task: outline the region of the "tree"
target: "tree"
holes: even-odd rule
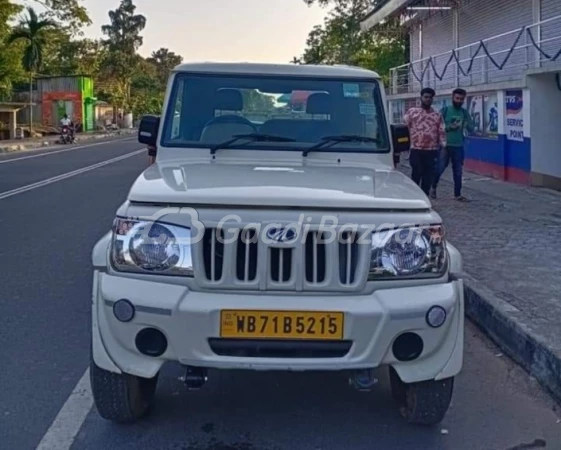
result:
[[[100,75],[103,64],[106,57],[106,47],[101,41],[89,39],[73,39],[69,33],[63,30],[57,29],[48,31],[48,42],[46,47],[43,73],[49,75],[90,75],[96,78]]]
[[[22,59],[22,65],[29,75],[29,113],[30,135],[32,134],[33,120],[32,114],[33,92],[33,77],[41,68],[43,61],[43,51],[46,43],[45,36],[45,31],[57,25],[53,20],[39,17],[33,8],[27,7],[27,16],[22,19],[17,27],[13,29],[7,40],[11,44],[17,41],[25,41],[25,46]]]
[[[104,42],[107,48],[107,58],[104,65],[105,72],[114,79],[111,95],[117,106],[123,109],[125,113],[131,109],[131,87],[132,79],[142,59],[137,53],[144,40],[140,34],[146,25],[146,19],[143,15],[135,14],[136,7],[131,0],[121,0],[120,6],[115,10],[109,12],[110,24],[102,26],[102,33],[108,37]]]
[[[83,0],[30,0],[46,8],[45,17],[57,21],[68,31],[72,34],[76,34],[80,32],[81,27],[91,25],[91,19],[90,19],[86,8],[81,4]]]
[[[360,25],[361,20],[365,13],[382,0],[302,0],[309,5],[316,4],[323,7],[332,7],[323,24],[314,27],[310,32],[307,39],[305,51],[301,57],[292,59],[294,63],[318,64],[344,64],[360,66],[377,71],[381,75],[384,82],[388,82],[390,68],[404,64],[407,60],[407,34],[393,21],[389,21],[383,26],[367,31],[362,31]]]
[[[21,43],[11,45],[6,41],[10,35],[12,30],[9,24],[22,9],[20,5],[13,4],[8,0],[0,0],[0,100],[4,100],[8,98],[11,93],[13,83],[23,81],[25,75],[21,63],[21,57],[23,50]]]
[[[260,93],[256,90],[243,90],[242,94],[244,102],[244,108],[246,111],[263,112],[269,112],[275,110],[275,104],[274,99],[272,96]]]
[[[158,81],[165,90],[169,75],[172,69],[183,62],[183,58],[166,48],[161,48],[152,53],[151,57],[147,58],[148,62],[154,65],[156,69]]]

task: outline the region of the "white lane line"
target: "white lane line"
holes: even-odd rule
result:
[[[36,450],[69,450],[93,405],[93,399],[89,377],[89,367],[83,375],[66,401],[49,428],[36,448]]]
[[[118,157],[107,160],[69,172],[50,178],[38,182],[0,193],[0,200],[4,199],[41,187],[60,181],[94,170],[99,168],[131,157],[147,151],[144,148]]]
[[[121,138],[123,139],[107,140],[102,142],[98,142],[90,144],[73,147],[65,148],[60,150],[52,151],[47,151],[51,148],[57,148],[55,147],[47,147],[30,150],[27,151],[35,151],[39,150],[41,153],[14,158],[6,159],[1,159],[0,164],[5,164],[18,161],[24,160],[56,154],[67,152],[75,150],[97,146],[105,144],[115,143],[123,141],[136,139],[133,137]]]

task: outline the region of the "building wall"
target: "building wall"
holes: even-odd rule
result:
[[[541,68],[537,68],[537,50],[531,48],[516,50],[511,56],[507,66],[501,70],[496,70],[487,57],[477,58],[473,64],[471,76],[459,76],[459,86],[470,86],[466,106],[473,118],[481,121],[477,132],[466,139],[466,168],[471,171],[518,183],[561,188],[561,154],[556,143],[561,142],[561,88],[557,82],[555,69],[561,66],[561,56],[555,64],[542,62]],[[561,17],[561,0],[465,0],[458,12],[458,46],[463,46],[505,33],[509,34],[488,43],[489,53],[510,48],[516,39],[518,33],[509,33],[540,21],[553,20],[531,29],[536,42],[542,41],[542,50],[552,57],[561,51]],[[419,52],[418,29],[413,30],[411,56],[412,60],[429,57],[454,48],[453,20],[446,14],[435,14],[424,22],[422,52]],[[400,122],[403,114],[418,97],[419,83],[403,100],[390,99],[391,122]],[[434,78],[425,80],[424,85],[436,88],[435,108],[451,102],[449,97],[438,96],[439,92],[451,87],[449,83],[435,82]],[[509,81],[510,90],[498,89],[490,83]],[[493,56],[500,65],[504,60],[507,52]],[[525,45],[531,41],[523,34],[517,45]],[[461,60],[470,58],[469,49],[460,54]],[[437,71],[447,62],[447,58],[441,62],[436,61]],[[455,73],[453,63],[449,68],[448,78]],[[525,75],[528,68],[541,73],[535,74]],[[466,69],[470,61],[465,61],[462,66]]]
[[[561,36],[561,19],[557,19],[541,25],[541,41],[549,41],[543,43],[543,50],[547,53],[553,56],[558,52],[561,47],[561,39],[549,40]],[[561,1],[557,0],[541,0],[540,11],[540,17],[541,21],[552,19],[561,15]]]
[[[532,118],[532,141],[533,145],[531,162],[532,170],[538,178],[542,175],[561,178],[561,151],[559,151],[561,140],[561,89],[558,88],[554,73],[547,73],[528,77],[528,86],[532,95],[530,110]]]
[[[530,25],[535,22],[533,0],[464,0],[458,11],[458,43],[461,47]],[[433,76],[424,79],[424,85],[440,89],[447,89],[455,86],[457,77],[460,85],[508,81],[519,76],[522,66],[526,63],[528,50],[524,49],[516,49],[510,57],[507,66],[502,70],[497,70],[487,57],[473,59],[470,75],[465,76],[457,69],[455,61],[451,63],[444,74],[442,72],[451,55],[435,57],[435,66],[439,75],[444,75],[442,82]],[[444,11],[431,14],[422,24],[422,57],[426,58],[448,52],[456,48],[454,32],[452,11]],[[517,33],[512,33],[485,43],[490,53],[506,50],[513,45],[517,37]],[[417,23],[411,32],[411,62],[420,60],[419,41],[419,26]],[[471,59],[475,55],[477,45],[459,51],[462,68],[467,72]],[[542,13],[552,16],[561,7],[561,0],[542,0]],[[504,62],[507,52],[492,56],[498,64]],[[561,21],[557,21],[553,31],[547,30],[548,34],[555,33],[560,34]],[[413,66],[417,74],[421,73],[422,69],[419,63]],[[414,92],[421,85],[410,75],[411,82],[415,82]],[[526,45],[526,37],[524,34],[517,45]],[[481,50],[477,56],[484,55]]]
[[[72,76],[67,77],[53,77],[39,78],[37,81],[37,88],[41,95],[46,92],[80,92],[80,87],[79,83],[80,77]]]
[[[433,14],[425,21],[421,24],[417,24],[411,32],[410,61],[414,62],[431,56],[435,56],[449,51],[454,48],[453,43],[453,19],[451,11],[442,11]],[[446,83],[441,82],[432,74],[430,69],[428,69],[425,76],[423,86],[441,87]],[[442,73],[448,57],[435,57],[434,62],[437,72]],[[412,72],[409,73],[410,83],[415,91],[420,90],[421,84],[416,78]],[[425,66],[423,63],[413,64],[412,68],[420,79]],[[422,51],[420,46],[422,40]],[[449,87],[452,85],[448,82]]]
[[[473,0],[462,5],[459,10],[459,45],[463,46],[495,36],[510,32],[534,23],[533,16],[533,0]],[[488,82],[495,82],[508,80],[519,75],[522,66],[526,61],[526,49],[515,50],[510,57],[507,65],[503,70],[497,70],[489,60],[488,65]],[[490,54],[510,48],[516,40],[518,34],[512,33],[503,37],[489,41],[486,45]],[[487,57],[477,59],[473,67],[473,78],[484,76],[485,64]],[[508,53],[502,53],[492,57],[499,63],[503,62]],[[522,36],[518,44],[524,46],[526,37]],[[461,57],[470,57],[468,49]],[[465,80],[463,76],[459,83],[464,84]],[[471,51],[475,54],[476,48]],[[519,66],[510,68],[508,66]],[[466,62],[466,66],[470,64]]]
[[[62,114],[66,113],[75,124],[82,123],[83,111],[83,102],[81,92],[58,92],[44,92],[42,98],[42,124],[48,126],[57,126],[59,125]],[[65,109],[61,113],[57,113],[59,102],[61,109]]]

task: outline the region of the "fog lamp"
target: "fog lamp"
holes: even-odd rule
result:
[[[445,309],[439,306],[432,306],[428,311],[426,315],[426,320],[429,326],[433,328],[437,328],[442,326],[446,319],[447,314]]]
[[[113,311],[114,315],[119,321],[124,322],[128,322],[132,320],[135,314],[135,309],[131,302],[125,299],[118,300],[113,306]]]

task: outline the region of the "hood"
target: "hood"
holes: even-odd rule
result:
[[[326,165],[299,164],[243,163],[203,162],[175,163],[171,161],[150,166],[135,182],[129,194],[130,201],[164,204],[199,205],[295,207],[342,209],[426,209],[431,206],[430,201],[417,185],[403,174],[386,166],[345,167],[332,164]]]

